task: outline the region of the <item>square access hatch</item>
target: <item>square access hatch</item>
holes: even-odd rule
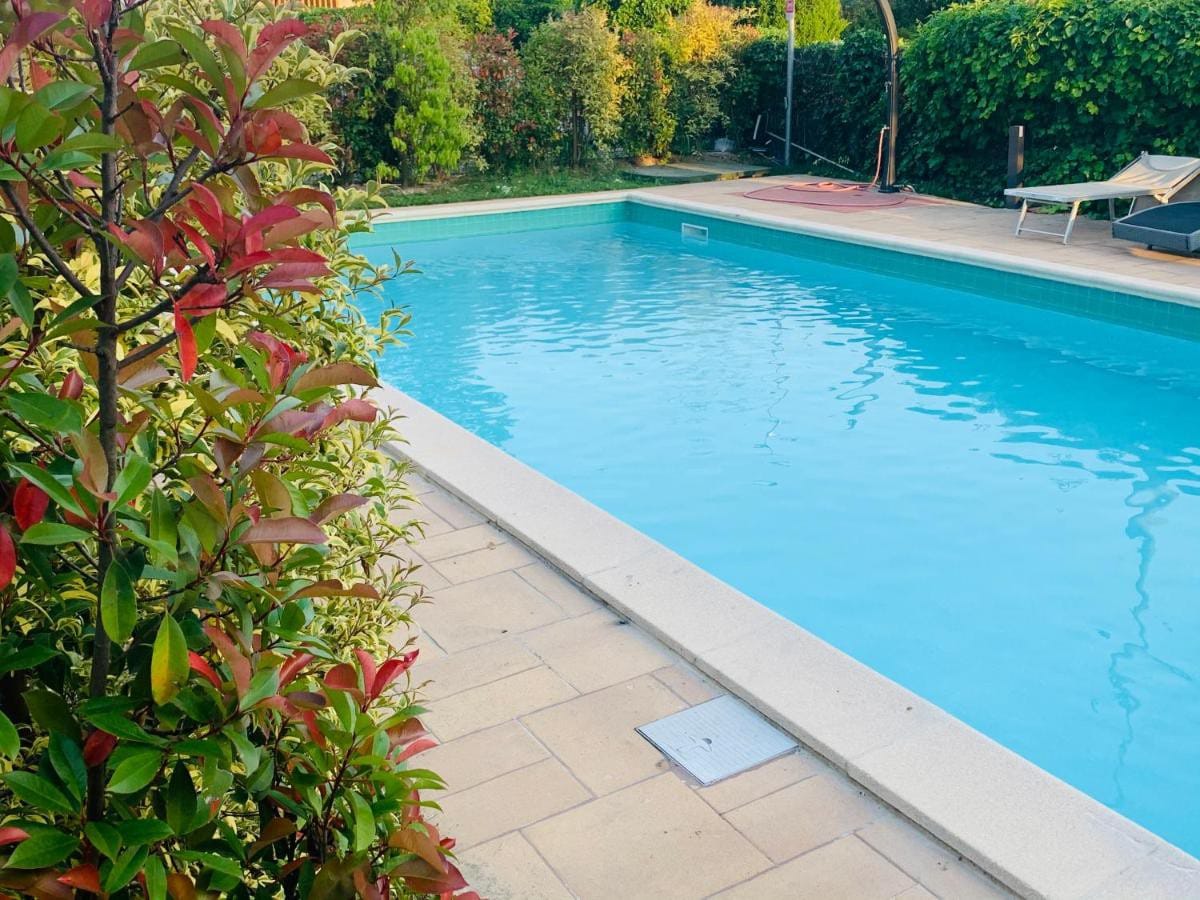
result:
[[[799,743],[769,722],[745,703],[728,694],[639,727],[635,730],[706,786],[745,771],[796,749]]]

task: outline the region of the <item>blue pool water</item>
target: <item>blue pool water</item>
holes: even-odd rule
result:
[[[1193,853],[1200,853],[1200,476],[1200,343],[737,243],[686,244],[678,228],[618,222],[396,245],[424,274],[393,281],[384,299],[412,311],[415,338],[381,362],[388,381],[1057,775]],[[376,261],[390,260],[392,245],[365,248]],[[381,312],[381,302],[363,300],[367,313]]]

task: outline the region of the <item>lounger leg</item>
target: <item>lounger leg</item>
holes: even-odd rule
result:
[[[1108,201],[1110,217],[1110,221],[1114,221],[1116,219],[1115,210],[1115,199],[1111,198]]]
[[[1063,238],[1063,243],[1067,245],[1075,223],[1079,209],[1082,201],[1077,201],[1072,205],[1072,209]]]
[[[1028,199],[1022,199],[1022,205],[1015,232],[1016,237],[1020,235],[1028,210]]]

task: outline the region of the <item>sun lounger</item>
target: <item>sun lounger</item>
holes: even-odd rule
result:
[[[1113,238],[1143,243],[1151,247],[1184,252],[1200,252],[1200,202],[1178,202],[1146,209],[1115,221],[1112,226]]]
[[[1160,203],[1167,203],[1175,194],[1200,177],[1200,158],[1142,154],[1113,177],[1103,181],[1008,189],[1005,196],[1021,199],[1022,205],[1015,234],[1026,232],[1061,237],[1064,244],[1068,242],[1082,203],[1092,201],[1108,201],[1110,218],[1115,219],[1115,200],[1131,200],[1130,213],[1140,198],[1151,198]],[[1065,231],[1060,233],[1026,227],[1025,223],[1030,205],[1052,205],[1070,205],[1071,210]]]

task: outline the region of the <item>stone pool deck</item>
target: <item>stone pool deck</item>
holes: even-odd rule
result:
[[[412,480],[421,505],[411,513],[425,522],[425,537],[410,553],[434,602],[415,610],[422,659],[416,668],[433,712],[424,720],[442,744],[421,758],[449,782],[438,826],[457,839],[461,867],[475,889],[490,900],[641,900],[806,898],[860,900],[943,898],[962,900],[1013,896],[970,864],[805,748],[708,788],[699,786],[633,730],[639,726],[725,692],[675,654],[568,581],[471,507],[417,475]]]

